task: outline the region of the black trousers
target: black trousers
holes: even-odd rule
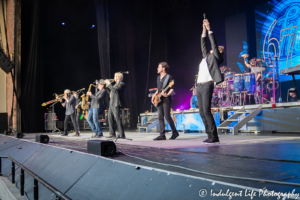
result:
[[[109,130],[109,134],[115,136],[116,136],[115,129],[115,124],[117,125],[118,133],[119,131],[119,136],[124,137],[125,137],[125,135],[123,125],[121,121],[121,117],[120,116],[121,112],[120,111],[120,107],[116,107],[110,106],[109,109],[108,114]]]
[[[174,122],[171,117],[170,114],[171,109],[171,105],[172,101],[171,98],[167,98],[163,97],[162,96],[161,101],[157,108],[158,110],[158,115],[160,130],[160,136],[164,136],[165,134],[165,127],[164,118],[166,119],[170,126],[172,131],[172,134],[174,134],[178,133],[174,124]]]
[[[77,129],[78,127],[78,131],[80,131],[80,127],[79,123],[80,121],[80,117],[82,113],[83,112],[78,112],[77,108],[75,111],[75,120],[78,126]]]
[[[214,87],[214,83],[213,81],[209,81],[203,84],[197,84],[197,101],[199,109],[199,113],[205,126],[206,132],[208,136],[209,139],[218,139],[218,135],[216,125],[213,116],[211,112],[211,103],[213,92]]]
[[[79,134],[78,129],[78,125],[75,118],[76,118],[75,113],[75,112],[70,115],[66,115],[65,117],[64,126],[64,131],[67,136],[68,132],[68,122],[70,119],[70,117],[72,122],[76,133]]]

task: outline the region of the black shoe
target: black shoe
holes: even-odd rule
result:
[[[110,135],[105,138],[116,138],[116,136],[114,135]]]
[[[219,139],[210,139],[206,142],[204,143],[206,144],[220,144],[220,143]]]
[[[61,136],[68,136],[68,134],[61,134]]]
[[[164,136],[158,136],[158,137],[153,139],[154,141],[159,140],[166,140],[166,137]]]
[[[122,136],[118,135],[117,138],[120,139],[125,139],[125,136]]]
[[[79,137],[80,136],[79,132],[78,134],[75,134],[74,137]]]
[[[177,133],[173,134],[172,135],[170,138],[170,140],[174,140],[180,135]]]
[[[201,142],[204,143],[208,142],[209,138],[208,138],[205,140]]]

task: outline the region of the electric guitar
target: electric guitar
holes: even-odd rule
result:
[[[174,81],[171,81],[167,87],[163,90],[161,90],[156,94],[154,96],[154,103],[153,103],[155,107],[157,107],[161,101],[162,92],[166,92],[168,89],[174,85]]]

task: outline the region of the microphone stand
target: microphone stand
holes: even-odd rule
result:
[[[53,124],[53,128],[52,133],[58,133],[55,131],[58,131],[59,135],[61,133],[60,128],[59,130],[56,126],[56,118],[55,120],[55,124]],[[58,101],[54,103],[49,107],[52,107],[52,114],[54,114],[54,108],[55,104],[56,104],[60,101]]]

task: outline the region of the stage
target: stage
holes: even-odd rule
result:
[[[268,133],[277,132],[295,132],[300,133],[300,123],[299,119],[300,115],[300,101],[296,102],[289,102],[269,104],[263,104],[247,105],[213,108],[211,109],[214,117],[215,121],[217,127],[240,110],[244,108],[245,112],[249,111],[252,112],[260,106],[261,110],[239,129],[240,132],[270,132]],[[185,110],[175,111],[173,113],[175,120],[175,125],[177,130],[185,132],[195,132],[193,133],[205,132],[205,128],[197,108],[193,108]],[[146,123],[154,117],[157,116],[157,112],[148,113],[140,113],[142,125]],[[239,116],[240,119],[230,125],[231,127],[246,117],[246,115]],[[166,123],[166,130],[171,130],[168,123]],[[156,130],[158,130],[158,122],[155,126],[157,125]]]
[[[133,141],[121,139],[116,141],[117,149],[121,154],[111,158],[112,159],[136,165],[140,165],[169,171],[171,173],[181,173],[190,176],[200,177],[218,182],[219,181],[237,185],[242,188],[247,188],[266,189],[269,191],[291,192],[295,189],[295,193],[300,192],[299,184],[300,162],[300,139],[299,134],[291,133],[277,134],[241,134],[237,136],[220,134],[220,144],[208,145],[201,143],[206,138],[206,134],[181,134],[176,140],[152,141],[159,133],[141,133],[134,131],[126,131],[126,137]],[[76,137],[72,136],[64,137],[57,134],[49,134],[50,141],[47,145],[87,153],[87,140],[91,139],[92,132],[83,132],[80,137]],[[35,134],[26,134],[22,140],[34,142]],[[288,185],[269,183],[265,180],[278,181],[293,184]],[[104,131],[104,136],[108,136],[108,132]],[[168,132],[167,139],[172,135]],[[98,140],[107,140],[104,137]],[[250,179],[260,179],[258,180],[248,180]],[[292,183],[298,184],[297,186]]]

